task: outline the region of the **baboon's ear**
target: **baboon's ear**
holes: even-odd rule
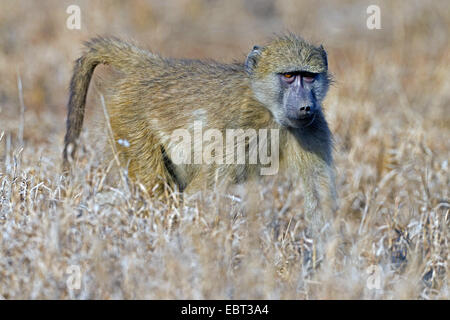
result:
[[[325,63],[325,66],[328,68],[327,54],[323,46],[324,45],[320,45],[320,47],[321,53]]]
[[[261,47],[256,45],[255,45],[252,50],[247,56],[245,63],[245,71],[250,75],[252,74],[254,69],[256,66],[259,59],[259,57],[261,53]]]

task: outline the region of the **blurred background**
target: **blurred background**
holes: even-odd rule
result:
[[[166,56],[194,58],[212,58],[225,62],[243,59],[253,45],[262,43],[275,34],[291,31],[317,43],[323,43],[328,52],[331,70],[335,76],[337,90],[359,100],[363,90],[366,94],[373,93],[371,100],[359,102],[376,104],[378,112],[384,113],[400,107],[409,108],[418,113],[430,112],[430,105],[438,103],[433,97],[438,89],[433,83],[442,80],[434,75],[448,70],[449,58],[448,33],[450,21],[449,1],[388,1],[242,0],[212,0],[58,1],[16,1],[0,0],[0,105],[2,117],[15,115],[18,111],[17,75],[22,76],[24,99],[27,111],[37,117],[49,112],[63,119],[73,61],[80,55],[82,42],[96,35],[112,35],[136,41],[144,47]],[[366,9],[373,3],[381,8],[381,30],[369,30],[366,25],[367,16]],[[81,30],[71,30],[65,25],[69,15],[65,10],[71,5],[78,5],[81,10]],[[63,122],[57,121],[46,129],[60,130]],[[447,115],[437,113],[435,120],[448,121]],[[447,95],[439,98],[443,104],[449,101]],[[395,95],[396,103],[390,100],[391,95]],[[398,96],[398,91],[403,91],[404,97]]]
[[[438,297],[448,299],[449,187],[448,160],[450,156],[450,1],[412,0],[405,1],[241,0],[146,0],[120,1],[0,0],[0,179],[0,227],[1,251],[0,274],[7,274],[0,280],[0,296],[21,298],[38,297],[67,297],[63,278],[55,273],[74,262],[90,267],[84,297],[217,298],[423,298]],[[247,223],[236,225],[225,208],[218,224],[214,208],[196,214],[209,223],[183,216],[178,236],[186,246],[180,250],[165,224],[151,232],[131,230],[136,220],[128,215],[120,197],[112,197],[117,206],[103,206],[101,216],[91,197],[95,190],[89,162],[83,164],[71,194],[54,201],[60,193],[59,168],[63,143],[68,89],[73,63],[82,53],[82,42],[98,35],[109,35],[132,41],[152,51],[168,57],[210,58],[223,62],[243,61],[254,44],[263,44],[274,34],[292,32],[326,48],[334,82],[325,101],[325,113],[335,137],[337,184],[341,204],[340,215],[335,223],[343,225],[338,241],[330,243],[331,267],[315,274],[312,282],[300,280],[299,235],[304,222],[298,217],[301,195],[295,194],[296,203],[286,209],[285,200],[292,190],[275,188],[258,204],[261,209],[256,220],[250,220],[258,240],[242,248],[238,239],[249,239]],[[367,267],[375,263],[384,266],[410,261],[407,268],[384,274],[384,290],[375,294],[366,288]],[[67,29],[67,7],[77,5],[81,10],[81,29]],[[367,7],[377,4],[381,15],[381,29],[369,30]],[[109,212],[120,212],[117,237],[113,234]],[[89,234],[89,225],[79,221],[82,212],[100,225]],[[26,184],[35,191],[32,202],[23,204]],[[96,159],[95,145],[88,138],[84,143],[92,159]],[[200,269],[198,279],[205,280],[201,288],[188,279]],[[54,252],[48,249],[56,246],[53,235],[58,233],[62,243]],[[106,249],[89,250],[89,243],[101,243]],[[97,103],[88,103],[88,109],[101,108]],[[74,250],[71,245],[77,236],[80,244]],[[148,220],[142,220],[142,230],[149,228]],[[23,133],[24,150],[19,142]],[[59,216],[64,221],[58,230]],[[219,280],[217,266],[222,266]]]

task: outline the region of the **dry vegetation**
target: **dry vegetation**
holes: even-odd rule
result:
[[[448,1],[375,1],[381,8],[383,30],[366,29],[366,8],[372,1],[220,1],[195,0],[165,1],[12,1],[0,0],[0,299],[55,298],[246,299],[449,299],[449,238],[450,68],[450,9]],[[81,42],[92,36],[108,34],[131,39],[166,56],[196,58],[212,57],[222,61],[242,60],[249,49],[275,33],[289,30],[326,45],[335,82],[326,101],[326,113],[335,136],[339,194],[341,207],[334,221],[329,221],[325,239],[326,254],[313,271],[305,262],[313,241],[305,235],[301,190],[279,182],[259,187],[260,197],[243,207],[239,201],[213,192],[204,194],[203,199],[188,206],[179,206],[176,202],[152,199],[137,186],[113,176],[104,180],[107,169],[99,156],[102,152],[90,134],[91,126],[85,128],[77,171],[72,179],[61,178],[60,169],[68,84],[73,60],[79,55]],[[66,7],[74,2],[82,8],[82,30],[73,32],[65,27]],[[80,290],[69,290],[67,267],[80,266],[82,281]],[[382,287],[376,291],[368,287],[370,266],[378,266]],[[102,107],[91,100],[88,108],[92,110]]]

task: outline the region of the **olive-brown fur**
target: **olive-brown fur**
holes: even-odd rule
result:
[[[287,172],[292,176],[301,176],[305,184],[306,207],[311,211],[317,209],[322,201],[333,203],[335,199],[332,163],[332,137],[322,112],[310,127],[297,130],[283,126],[274,117],[273,107],[260,101],[270,90],[260,90],[254,82],[260,78],[264,86],[265,77],[270,73],[290,72],[292,68],[301,68],[307,71],[321,73],[328,79],[326,54],[322,47],[316,47],[293,35],[277,37],[261,49],[251,73],[247,72],[244,63],[223,64],[212,61],[167,59],[115,38],[95,38],[86,44],[86,52],[76,61],[70,91],[64,153],[64,163],[66,170],[69,166],[69,160],[73,158],[83,121],[87,92],[94,69],[99,64],[110,65],[121,74],[120,79],[111,86],[105,99],[115,142],[121,139],[129,142],[129,146],[115,144],[123,164],[128,167],[128,173],[130,177],[141,182],[149,190],[162,190],[154,187],[166,185],[190,192],[215,184],[225,184],[245,181],[257,177],[259,165],[202,164],[172,165],[169,154],[176,146],[171,139],[172,132],[177,129],[186,129],[192,132],[193,121],[201,121],[204,131],[211,128],[219,130],[224,133],[226,129],[280,129],[280,172]],[[326,95],[327,81],[321,94]]]

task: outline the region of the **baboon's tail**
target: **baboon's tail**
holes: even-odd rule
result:
[[[70,85],[70,95],[68,104],[67,129],[65,137],[65,144],[63,154],[63,170],[66,171],[70,169],[70,162],[74,157],[77,145],[77,140],[80,134],[84,118],[86,99],[89,86],[95,67],[99,64],[104,64],[111,65],[119,70],[124,66],[133,66],[143,62],[143,56],[149,57],[149,53],[142,50],[132,45],[115,38],[94,38],[85,44],[86,51],[75,63],[73,74]]]

